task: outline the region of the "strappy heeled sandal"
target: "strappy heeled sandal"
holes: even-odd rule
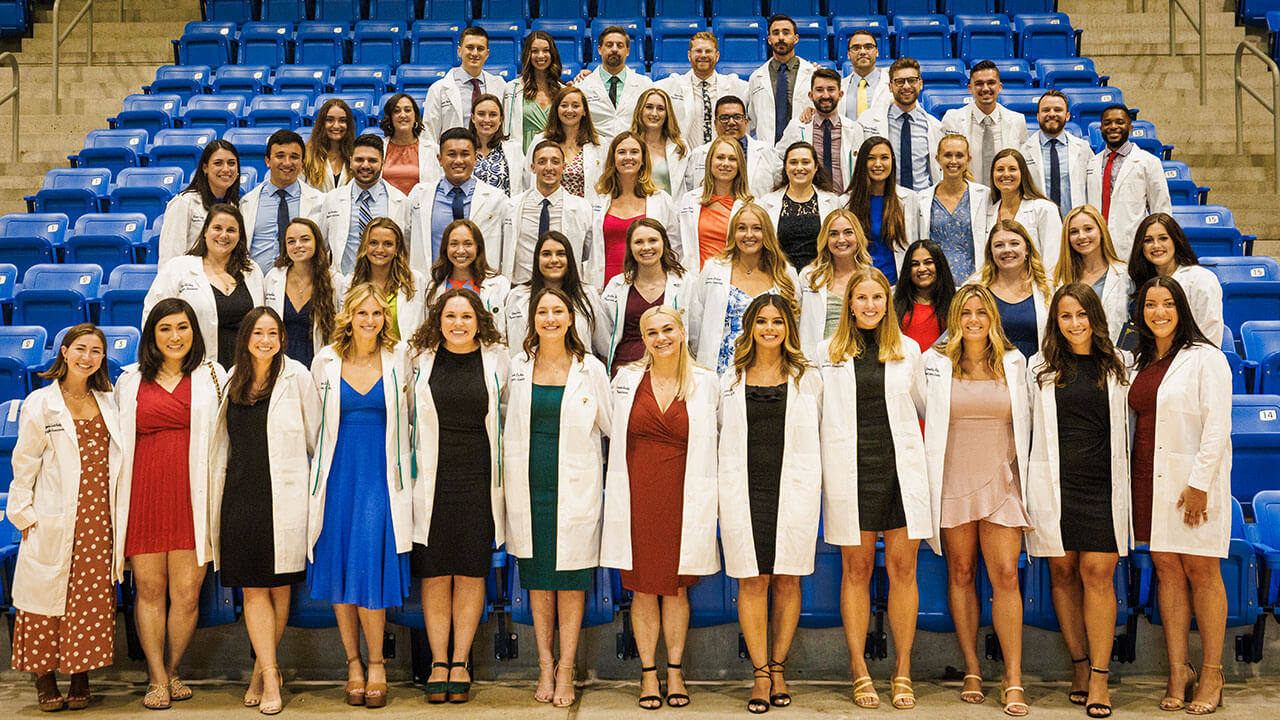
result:
[[[1088,694],[1088,690],[1073,690],[1068,691],[1068,698],[1069,702],[1075,705],[1084,706],[1087,702]],[[1085,663],[1089,662],[1089,657],[1085,657],[1071,660],[1073,666],[1081,663]]]
[[[36,677],[35,682],[39,710],[43,712],[52,712],[61,711],[66,705],[66,701],[58,689],[54,671]]]
[[[88,707],[92,700],[92,695],[90,691],[87,672],[72,673],[67,698],[67,708],[71,710],[79,710]]]
[[[349,680],[346,684],[344,688],[345,701],[347,705],[354,706],[362,706],[365,704],[366,682]],[[361,668],[363,675],[364,666],[360,656],[356,655],[347,659],[347,665],[349,671],[352,664],[358,664]]]
[[[978,690],[966,690],[962,688],[960,695],[962,701],[972,704],[982,704],[985,700],[985,693],[981,690],[983,680],[981,676],[974,674],[966,674],[963,679],[964,683],[971,679],[976,680],[978,684]]]
[[[750,713],[757,714],[762,714],[768,711],[770,707],[769,701],[765,698],[750,697],[747,703],[747,708]],[[753,685],[755,680],[762,678],[771,680],[771,674],[769,671],[769,664],[767,663],[758,667],[753,667]]]
[[[878,708],[880,704],[880,698],[874,688],[874,684],[870,676],[861,676],[855,680],[853,685],[854,701],[856,706],[868,709]]]
[[[556,663],[554,659],[550,660],[545,660],[539,659],[538,663],[540,672],[539,683],[541,682],[541,670],[549,665],[552,669],[551,691],[547,694],[540,694],[539,689],[535,688],[534,698],[536,702],[543,703],[551,703],[554,698],[554,675],[556,667]]]
[[[1183,710],[1187,707],[1186,699],[1191,695],[1196,683],[1198,676],[1194,668],[1189,661],[1183,665],[1191,671],[1191,675],[1185,684],[1184,689],[1183,697],[1179,698],[1168,694],[1161,700],[1158,706],[1161,710],[1171,712]]]
[[[1014,717],[1025,717],[1029,712],[1029,707],[1025,700],[1025,692],[1022,686],[1014,685],[1016,686],[1001,687],[1000,698],[1005,714]],[[1008,700],[1008,694],[1015,691],[1023,694],[1023,700]]]
[[[365,707],[375,709],[385,707],[388,699],[388,687],[385,680],[381,682],[377,683],[368,682],[366,677],[366,683],[364,697],[364,703]],[[385,675],[385,661],[379,661],[375,662],[371,660],[367,665],[369,671],[375,666],[382,667]]]
[[[1105,703],[1088,703],[1086,706],[1086,712],[1089,717],[1101,719],[1110,717],[1112,713],[1112,705]],[[1103,669],[1091,666],[1090,668],[1091,674],[1100,674],[1105,676],[1109,676],[1109,668]]]
[[[690,703],[690,696],[685,692],[680,692],[676,693],[668,692],[666,696],[666,702],[670,707],[677,708],[687,707]],[[667,663],[668,679],[668,687],[670,687],[670,670],[675,669],[681,673],[681,684],[684,685],[682,671],[682,664],[675,664]]]
[[[911,679],[904,676],[899,676],[891,679],[891,704],[895,709],[904,710],[915,708],[916,700]],[[901,693],[898,689],[902,689]]]
[[[260,681],[262,669],[256,666],[251,673],[251,677],[249,686],[246,690],[243,699],[243,703],[244,707],[248,708],[259,707],[261,700],[261,696],[260,691],[255,695],[253,688],[255,682]]]
[[[557,664],[556,673],[556,693],[553,697],[552,706],[559,708],[567,708],[572,706],[576,700],[576,692],[575,681],[576,667],[569,665],[569,680],[567,684],[569,692],[567,696],[562,695],[558,692],[562,686],[559,677],[561,666]]]
[[[663,698],[659,695],[645,695],[638,698],[638,706],[643,709],[648,710],[657,710],[662,706]],[[656,678],[657,669],[656,665],[648,667],[642,667],[642,684],[643,682],[643,675],[650,672],[654,673]]]
[[[1225,688],[1225,676],[1222,672],[1222,665],[1202,664],[1201,678],[1204,677],[1204,670],[1216,670],[1222,679],[1222,685],[1219,689],[1216,703],[1211,705],[1200,701],[1192,701],[1187,705],[1186,712],[1192,715],[1205,715],[1214,713],[1220,707],[1224,705],[1224,697],[1223,692]]]
[[[277,665],[272,665],[261,668],[261,673],[264,686],[264,695],[267,678],[267,674],[269,671],[275,674],[278,698],[272,702],[260,702],[259,707],[259,712],[264,715],[275,715],[280,713],[283,708],[283,699],[281,696],[283,692],[283,679]]]
[[[447,679],[448,675],[449,663],[443,662],[433,662],[431,666],[433,670],[437,668],[446,668],[446,680],[442,681],[428,681],[425,685],[425,691],[426,701],[430,704],[440,704],[446,702],[449,685]]]
[[[449,665],[451,675],[453,668],[463,668],[468,674],[468,680],[464,681],[448,681],[446,697],[449,703],[459,704],[468,702],[471,685],[469,662],[451,662]]]
[[[775,693],[771,692],[769,700],[771,705],[775,707],[788,707],[792,701],[790,694],[785,692]],[[787,658],[782,661],[776,661],[770,660],[768,664],[770,669],[771,676],[775,673],[780,675],[784,674]]]

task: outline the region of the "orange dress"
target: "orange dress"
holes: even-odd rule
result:
[[[699,268],[710,258],[715,256],[724,249],[726,242],[731,209],[735,200],[730,196],[714,196],[709,204],[702,206],[698,221]]]

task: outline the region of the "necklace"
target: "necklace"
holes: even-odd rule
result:
[[[90,398],[92,394],[88,392],[81,394],[74,393],[63,386],[62,393],[66,396],[76,400],[86,400]]]

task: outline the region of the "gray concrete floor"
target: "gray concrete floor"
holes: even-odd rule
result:
[[[577,702],[570,708],[558,709],[532,701],[532,682],[481,682],[473,686],[472,701],[464,705],[426,705],[421,688],[402,683],[392,684],[389,705],[376,714],[382,718],[418,718],[425,712],[445,716],[486,719],[510,718],[526,714],[530,718],[652,718],[658,715],[696,717],[746,716],[745,704],[749,686],[745,681],[738,683],[690,683],[692,702],[688,709],[647,712],[637,709],[638,682],[596,681],[581,683]],[[793,706],[769,711],[770,718],[866,718],[900,716],[888,703],[888,679],[877,679],[883,705],[875,711],[855,708],[848,685],[829,682],[792,682]],[[976,719],[1001,719],[996,685],[989,681],[985,688],[990,694],[984,704],[973,706],[958,700],[958,683],[916,682],[917,709],[900,717]],[[1224,706],[1214,717],[1261,719],[1280,718],[1280,678],[1229,680]],[[250,718],[257,714],[240,706],[243,684],[193,681],[194,699],[175,704],[169,715],[187,718]],[[356,715],[369,711],[342,705],[341,683],[303,682],[288,682],[283,716],[314,715]],[[1129,676],[1111,686],[1116,718],[1170,718],[1183,715],[1161,712],[1156,705],[1164,689],[1164,680],[1156,676]],[[81,717],[137,717],[145,714],[140,701],[145,686],[117,681],[94,683],[95,701]],[[1027,683],[1032,718],[1085,718],[1084,709],[1067,703],[1065,683]],[[0,716],[38,717],[34,691],[29,682],[6,678],[0,685]]]

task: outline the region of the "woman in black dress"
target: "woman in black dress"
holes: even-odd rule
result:
[[[507,381],[508,358],[492,316],[479,296],[470,288],[456,288],[443,292],[410,342],[417,354],[414,364],[414,389],[417,478],[414,495],[414,542],[411,557],[411,573],[421,579],[424,620],[433,661],[425,692],[429,703],[469,701],[470,680],[469,654],[484,605],[486,576],[489,572],[493,547],[503,542],[504,503],[500,487],[499,402]]]
[[[1075,671],[1068,700],[1085,708],[1090,717],[1103,718],[1111,715],[1107,676],[1116,619],[1116,600],[1113,578],[1119,556],[1127,552],[1129,541],[1129,472],[1127,462],[1128,422],[1126,357],[1112,346],[1102,303],[1090,285],[1071,283],[1060,288],[1052,298],[1042,349],[1029,364],[1034,375],[1032,447],[1027,486],[1027,507],[1034,529],[1027,539],[1029,555],[1048,558],[1054,607]]]
[[[719,494],[721,534],[727,574],[739,579],[738,617],[756,676],[747,709],[754,714],[791,704],[783,673],[800,614],[800,576],[812,574],[818,527],[821,490],[820,452],[817,432],[821,406],[821,379],[801,352],[797,323],[788,301],[774,293],[763,293],[750,302],[743,314],[743,331],[736,343],[733,371],[721,378],[721,431],[719,449]],[[773,590],[772,635],[770,639],[769,591]]]
[[[244,702],[247,707],[259,706],[263,715],[280,713],[282,677],[276,664],[276,650],[289,616],[291,585],[305,578],[307,537],[308,462],[320,424],[320,404],[309,370],[283,353],[287,340],[280,316],[268,307],[257,307],[244,316],[234,347],[235,368],[229,379],[215,434],[211,483],[211,521],[215,569],[219,570],[222,586],[242,588],[245,620],[256,661]]]

